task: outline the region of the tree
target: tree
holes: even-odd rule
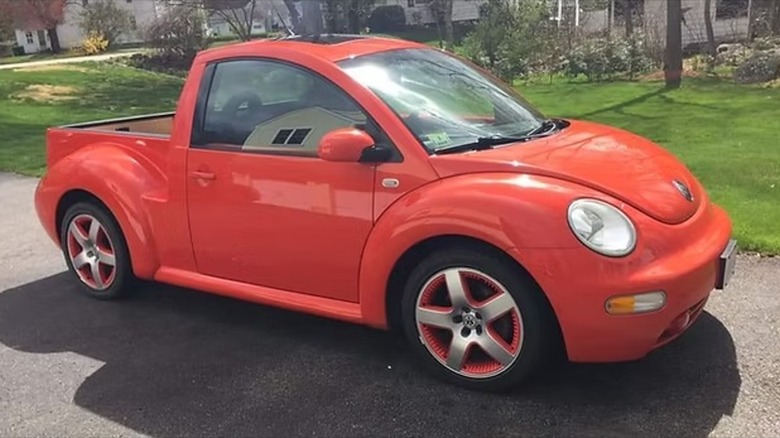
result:
[[[667,25],[664,70],[665,81],[667,88],[679,88],[681,84],[682,74],[682,17],[681,0],[667,0]]]
[[[290,18],[292,30],[297,33],[296,29],[299,29],[301,25],[300,24],[301,18],[295,5],[294,0],[284,0],[284,3],[288,11]]]
[[[13,25],[13,21],[11,20],[9,15],[3,13],[2,9],[0,9],[0,56],[5,56],[11,53],[12,42],[15,42],[15,38]],[[2,8],[1,4],[0,8]]]
[[[87,34],[94,32],[103,36],[108,43],[109,48],[115,42],[121,34],[130,30],[132,14],[128,11],[118,6],[114,1],[108,0],[103,0],[89,3],[80,13],[80,25],[82,29]]]
[[[6,47],[3,43],[14,39],[14,32],[13,19],[11,7],[11,0],[0,0],[0,52]]]
[[[450,48],[454,46],[454,34],[452,17],[453,13],[453,0],[431,0],[429,5],[432,15],[435,17],[440,40],[444,39],[446,48]],[[442,27],[443,29],[443,36],[442,33]]]
[[[173,7],[184,7],[201,11],[209,16],[214,16],[218,17],[224,21],[235,35],[242,41],[247,41],[251,39],[251,35],[255,14],[259,6],[267,2],[263,0],[162,0],[167,2]]]
[[[711,6],[712,0],[704,0],[704,18],[705,28],[707,40],[707,51],[710,57],[714,58],[717,56],[717,52],[715,42],[713,27],[712,23]]]
[[[36,20],[47,32],[51,43],[51,48],[52,52],[57,53],[61,51],[61,47],[57,31],[57,27],[62,21],[64,17],[64,8],[67,2],[66,0],[13,0],[13,5],[17,18]]]
[[[773,0],[770,8],[772,17],[771,22],[771,29],[772,33],[776,35],[780,35],[780,0]]]
[[[224,20],[235,34],[243,41],[247,41],[251,39],[251,33],[255,14],[258,4],[258,0],[202,0],[202,5],[204,9],[208,14],[212,14]]]
[[[356,34],[364,27],[373,9],[374,4],[374,0],[324,0],[324,4],[326,12],[326,17],[327,31],[331,33],[345,31],[349,33]]]
[[[633,34],[633,0],[623,0],[623,11],[624,15],[626,36],[629,37]]]
[[[204,19],[200,10],[184,5],[176,5],[167,9],[165,13],[156,19],[151,25],[148,30],[147,40],[152,47],[156,49],[164,56],[182,64],[183,68],[187,68],[199,50],[204,49],[208,44],[208,39],[204,29]]]
[[[535,1],[489,0],[480,7],[480,19],[473,30],[464,38],[462,53],[475,63],[492,71],[496,75],[509,82],[520,76],[525,76],[534,71],[542,70],[557,64],[556,59],[561,46],[558,36],[558,30],[554,22],[548,19],[549,10],[545,1]]]
[[[323,21],[322,8],[322,4],[321,0],[302,0],[298,2],[301,6],[301,13],[299,14],[295,5],[296,1],[284,1],[291,15],[294,13],[300,16],[294,29],[295,34],[302,35],[322,34],[325,29]]]

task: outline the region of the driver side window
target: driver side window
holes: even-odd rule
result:
[[[222,62],[216,65],[205,107],[202,138],[206,148],[225,149],[264,153],[306,156],[316,156],[318,143],[324,134],[338,128],[362,125],[366,123],[367,117],[355,103],[340,89],[326,80],[303,69],[285,63],[265,60],[235,60]]]

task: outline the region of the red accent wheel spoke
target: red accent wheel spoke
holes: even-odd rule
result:
[[[421,340],[431,354],[443,365],[455,373],[472,378],[486,378],[496,375],[512,365],[519,355],[522,345],[522,322],[520,310],[511,294],[496,280],[481,272],[470,268],[450,268],[433,275],[423,287],[418,297],[415,317]]]
[[[113,245],[103,225],[92,216],[85,213],[74,218],[68,227],[67,240],[67,249],[74,270],[80,280],[93,289],[104,290],[110,287],[115,279],[116,271],[116,258]]]

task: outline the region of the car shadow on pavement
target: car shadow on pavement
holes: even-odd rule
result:
[[[565,364],[549,370],[529,385],[510,394],[495,395],[472,392],[441,383],[417,368],[401,338],[381,331],[162,285],[142,285],[133,296],[120,302],[103,302],[83,296],[68,275],[63,273],[0,293],[0,342],[19,351],[39,353],[71,351],[106,363],[80,385],[73,403],[141,433],[156,436],[278,436],[303,435],[350,436],[615,436],[708,436],[723,415],[731,415],[741,384],[732,337],[720,322],[705,312],[693,328],[676,342],[638,362],[606,365]]]

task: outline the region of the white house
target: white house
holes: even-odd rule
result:
[[[399,5],[404,9],[407,25],[413,25],[432,24],[436,22],[430,7],[431,0],[375,0],[374,7]],[[480,6],[486,2],[486,0],[453,0],[453,22],[476,20],[479,18],[479,12]]]
[[[733,41],[746,38],[748,29],[748,16],[749,0],[712,0],[710,13],[714,35],[716,42]],[[682,0],[683,19],[682,32],[683,46],[707,42],[704,14],[704,6],[705,0]],[[645,0],[644,15],[653,21],[648,25],[655,23],[657,27],[665,29],[666,1]]]
[[[738,40],[747,37],[749,0],[711,0],[711,15],[714,37],[717,42]],[[707,41],[704,16],[704,8],[705,0],[680,0],[683,13],[682,36],[684,46],[699,44]],[[666,24],[666,0],[639,0],[633,15],[635,20],[641,18],[641,23],[635,21],[635,27],[639,28],[641,24],[645,32],[654,34],[660,41],[665,40]],[[624,19],[620,1],[610,0],[607,4],[607,8],[602,10],[581,12],[580,26],[584,26],[586,31],[594,32],[606,29],[610,27],[620,30],[624,28]],[[568,18],[572,17],[571,11],[579,4],[579,0],[550,0],[563,11],[570,11],[562,15]]]
[[[131,13],[131,21],[133,29],[129,32],[121,35],[118,40],[119,43],[139,42],[143,40],[142,29],[151,24],[163,8],[163,2],[159,0],[72,0],[67,2],[63,1],[61,6],[63,18],[61,22],[57,27],[57,32],[60,44],[63,49],[69,49],[79,46],[84,38],[84,33],[79,24],[79,17],[81,10],[91,2],[110,1],[114,2],[121,8],[127,10]],[[34,53],[51,49],[51,42],[45,27],[36,18],[21,16],[15,18],[15,32],[17,45],[24,47],[25,53]]]

